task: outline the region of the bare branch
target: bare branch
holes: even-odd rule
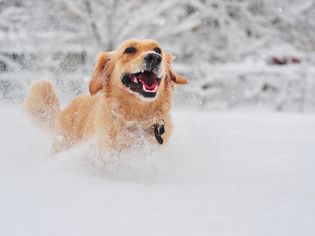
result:
[[[93,18],[93,12],[90,1],[86,0],[84,2],[87,12],[89,16],[90,21],[89,22],[94,36],[96,40],[97,44],[99,48],[103,48],[103,44],[102,39],[100,34],[96,23]]]

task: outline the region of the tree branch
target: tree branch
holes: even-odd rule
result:
[[[90,1],[86,0],[87,1],[84,1],[85,6],[90,20],[90,22],[89,22],[94,36],[96,40],[97,44],[99,48],[103,49],[103,44],[102,39],[97,26],[96,23],[93,18],[93,12],[92,7]]]

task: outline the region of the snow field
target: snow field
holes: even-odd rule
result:
[[[151,151],[147,148],[133,151],[122,156],[120,160],[106,167],[94,163],[87,144],[55,156],[50,155],[50,145],[48,137],[31,124],[19,107],[11,105],[0,105],[0,150],[0,235],[196,235],[314,235],[315,229],[315,117],[312,113],[303,115],[283,113],[225,113],[203,112],[194,110],[184,111],[178,110],[173,113],[175,127],[171,143],[159,151]]]

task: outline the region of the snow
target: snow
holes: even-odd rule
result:
[[[93,157],[89,155],[89,144],[54,156],[50,154],[49,139],[44,133],[33,126],[18,106],[3,104],[0,108],[0,142],[1,146],[0,165],[0,235],[157,235],[315,235],[315,114],[310,114],[227,112],[214,112],[194,110],[175,110],[173,114],[175,127],[171,142],[159,151],[140,150],[125,154],[120,160],[105,168],[93,162]]]
[[[206,0],[105,1],[93,0],[86,1],[62,0],[45,1],[23,0],[0,0],[0,144],[0,236],[23,235],[228,235],[315,235],[315,112],[315,87],[315,30],[315,4],[313,0],[263,0],[228,1]],[[93,139],[81,146],[57,155],[50,154],[50,137],[31,124],[19,105],[24,98],[31,81],[44,78],[54,81],[63,104],[67,104],[73,97],[86,90],[99,51],[111,51],[124,40],[131,38],[155,38],[163,48],[175,55],[174,70],[188,78],[190,85],[177,90],[174,103],[177,108],[173,113],[175,128],[170,144],[156,151],[147,146],[124,153],[116,160],[105,165],[93,155]],[[277,66],[271,64],[272,58],[295,57],[302,63]]]

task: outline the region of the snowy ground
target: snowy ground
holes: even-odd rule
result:
[[[90,163],[86,148],[78,148],[53,157],[49,152],[49,143],[47,137],[31,125],[19,108],[12,105],[0,105],[0,117],[0,235],[187,235],[315,235],[315,115],[255,113],[224,113],[185,111],[174,111],[175,130],[170,144],[159,152],[150,153],[147,149],[126,155],[128,160],[123,161],[104,170]]]

